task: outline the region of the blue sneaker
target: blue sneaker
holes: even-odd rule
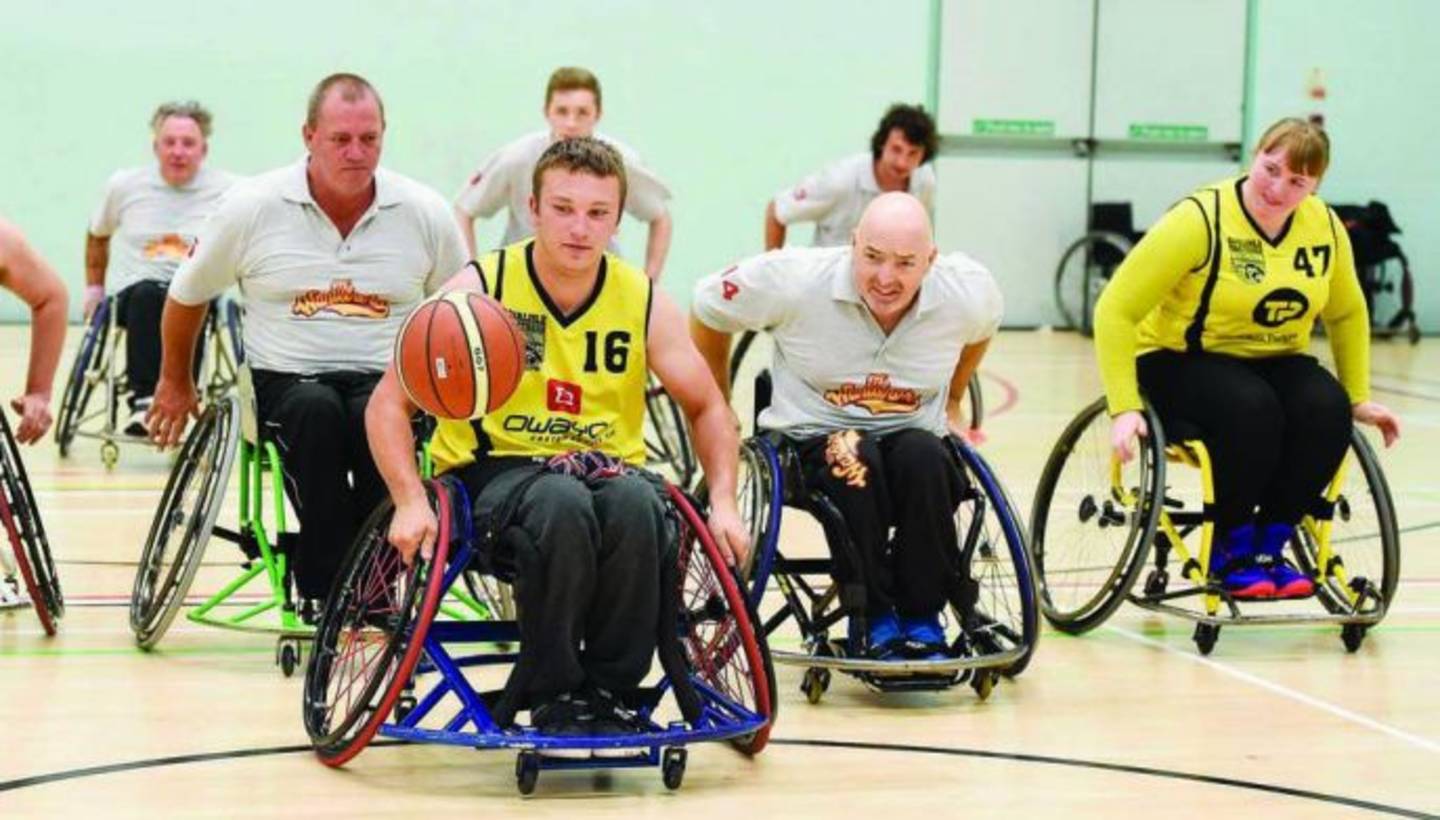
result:
[[[901,627],[895,613],[888,611],[884,613],[867,616],[868,629],[866,646],[871,657],[882,657],[889,654],[895,644],[902,639]]]
[[[1257,561],[1259,555],[1256,542],[1256,531],[1254,525],[1246,524],[1216,538],[1212,544],[1209,573],[1212,578],[1219,577],[1221,587],[1230,593],[1232,597],[1242,599],[1270,598],[1274,596],[1276,587],[1268,568]]]
[[[917,659],[926,660],[939,660],[947,657],[948,642],[938,612],[924,616],[900,618],[900,625],[904,632],[904,638],[908,654]]]
[[[1283,524],[1270,524],[1265,526],[1261,532],[1258,553],[1264,558],[1269,577],[1276,588],[1272,597],[1283,598],[1301,598],[1311,596],[1316,588],[1313,580],[1290,563],[1284,557],[1284,549],[1295,533],[1295,526]]]

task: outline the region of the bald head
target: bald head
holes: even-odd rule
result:
[[[930,219],[922,203],[913,195],[903,192],[887,192],[878,196],[866,207],[855,230],[857,250],[872,242],[897,250],[904,248],[927,258],[933,246]]]
[[[880,195],[866,208],[854,232],[853,267],[856,289],[883,329],[888,333],[910,307],[936,255],[928,214],[918,199],[908,193],[893,192]]]

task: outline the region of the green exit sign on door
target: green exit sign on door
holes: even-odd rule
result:
[[[973,133],[977,135],[998,136],[1016,136],[1049,137],[1055,135],[1055,122],[1051,120],[1005,119],[974,119],[973,124]]]
[[[1132,123],[1129,127],[1129,139],[1174,142],[1205,142],[1208,138],[1208,127],[1200,125],[1143,123]]]

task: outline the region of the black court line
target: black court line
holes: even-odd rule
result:
[[[1237,779],[1157,768],[1060,757],[962,748],[815,739],[771,739],[771,745],[949,756],[1070,767],[1223,786],[1350,807],[1388,815],[1426,820],[1440,820],[1440,815],[1349,797]],[[139,770],[217,761],[313,752],[309,745],[291,745],[163,757],[61,771],[0,782],[0,792],[90,777]],[[370,743],[371,748],[407,745],[404,741],[386,740]]]

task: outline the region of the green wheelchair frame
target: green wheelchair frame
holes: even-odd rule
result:
[[[1355,430],[1345,459],[1286,547],[1296,566],[1316,583],[1315,595],[1325,612],[1273,611],[1255,615],[1251,608],[1285,603],[1274,600],[1235,600],[1208,571],[1214,534],[1211,513],[1215,499],[1209,453],[1198,439],[1167,442],[1158,417],[1148,406],[1144,409],[1150,435],[1140,440],[1138,457],[1123,465],[1109,453],[1109,421],[1102,398],[1084,409],[1068,426],[1053,449],[1037,488],[1030,529],[1043,615],[1056,629],[1076,635],[1099,626],[1126,600],[1145,609],[1192,620],[1196,625],[1193,638],[1202,655],[1212,652],[1223,625],[1341,624],[1341,638],[1348,652],[1358,651],[1369,629],[1384,618],[1398,586],[1400,559],[1399,529],[1392,497],[1374,452],[1361,430]],[[1167,480],[1167,465],[1194,467],[1198,473],[1201,507],[1188,506]],[[1076,488],[1065,467],[1077,461],[1092,468],[1088,483]],[[1179,563],[1179,574],[1187,583],[1182,589],[1169,589],[1171,563]],[[1151,554],[1154,562],[1138,593],[1132,590]],[[1192,553],[1184,539],[1199,530],[1199,547]],[[1178,600],[1199,598],[1198,607],[1180,606]]]
[[[181,449],[156,512],[135,579],[130,608],[131,626],[141,649],[154,650],[182,608],[212,535],[235,544],[242,551],[241,574],[185,613],[189,621],[208,626],[277,636],[276,661],[285,677],[291,676],[302,658],[301,642],[312,640],[315,629],[297,610],[286,551],[278,543],[289,531],[286,513],[282,463],[276,446],[258,435],[248,368],[239,371],[240,396],[223,396],[211,402],[193,427]],[[508,587],[484,584],[467,571],[465,588],[452,588],[439,611],[452,620],[489,620],[514,612]],[[226,497],[237,452],[240,466],[238,524],[233,531],[216,523]],[[264,577],[262,599],[252,603],[238,599]],[[418,455],[422,472],[427,478],[433,469],[427,447]],[[267,475],[272,529],[266,527]]]

